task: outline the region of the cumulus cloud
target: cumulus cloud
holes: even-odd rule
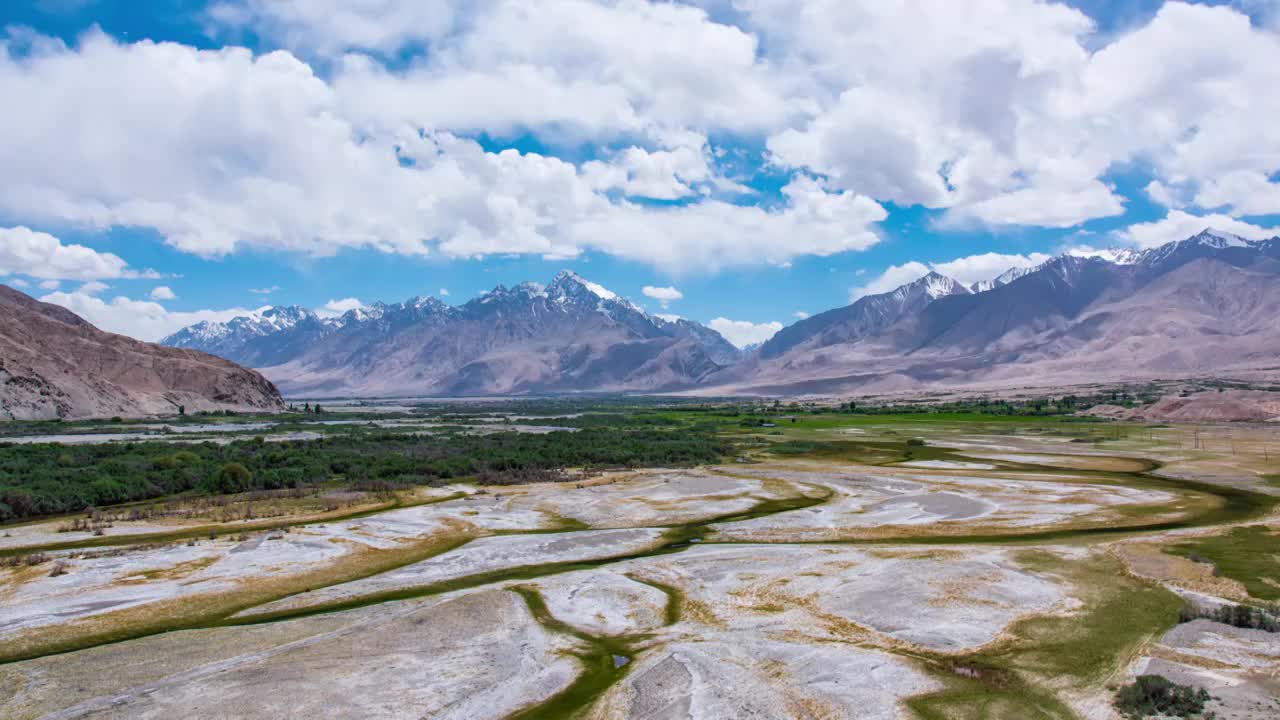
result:
[[[1221,214],[1197,215],[1172,209],[1164,218],[1155,221],[1134,224],[1118,232],[1117,236],[1121,241],[1144,249],[1156,247],[1172,241],[1185,239],[1207,229],[1213,229],[1234,234],[1249,239],[1266,239],[1280,235],[1280,227],[1264,227]]]
[[[240,31],[251,29],[276,39],[285,46],[324,55],[332,55],[351,49],[366,49],[392,54],[411,43],[437,40],[450,30],[467,4],[464,0],[434,0],[427,2],[392,0],[309,0],[305,2],[280,2],[273,0],[224,0],[212,4],[207,11],[208,19],[223,30]]]
[[[490,152],[456,132],[501,129],[502,118],[434,118],[411,103],[429,98],[429,108],[488,108],[457,93],[476,91],[496,99],[465,73],[451,72],[446,79],[460,88],[436,94],[409,69],[403,76],[352,58],[330,83],[283,50],[256,56],[244,49],[201,50],[170,43],[122,43],[92,31],[74,49],[49,42],[38,52],[19,55],[0,45],[0,93],[20,100],[25,112],[0,116],[0,129],[9,139],[0,152],[0,210],[17,217],[103,229],[118,226],[153,228],[180,251],[211,258],[253,247],[325,256],[349,247],[412,255],[437,253],[460,259],[514,253],[566,259],[593,249],[668,268],[708,269],[865,248],[877,240],[872,226],[886,215],[872,199],[800,177],[791,182],[783,203],[767,209],[709,198],[674,207],[653,207],[610,194],[611,187],[646,196],[671,197],[716,180],[707,167],[703,136],[680,129],[683,122],[718,124],[750,115],[738,94],[721,98],[722,109],[711,110],[723,80],[693,63],[680,74],[689,87],[655,73],[634,101],[653,112],[654,93],[676,92],[663,103],[673,117],[650,119],[633,128],[626,119],[636,112],[609,113],[600,126],[611,135],[635,131],[652,138],[649,149],[634,148],[582,167],[555,157],[514,151]],[[629,40],[637,59],[667,73],[688,60],[675,49],[652,52]],[[683,22],[708,23],[699,10],[644,5],[644,12],[661,14],[656,32]],[[549,105],[583,117],[591,103],[574,95]],[[754,46],[738,29],[718,28],[744,45],[733,52],[749,65]],[[522,29],[520,47],[505,48],[534,60],[549,48],[536,46]],[[119,78],[128,92],[106,92],[104,77]],[[679,115],[692,106],[716,117],[712,119]],[[137,107],[169,107],[166,113],[137,113]],[[621,55],[611,61],[618,72],[626,68]]]
[[[101,329],[147,341],[156,341],[183,328],[201,321],[224,322],[238,316],[251,315],[255,310],[241,308],[218,310],[201,310],[185,312],[171,312],[157,302],[137,300],[124,296],[116,296],[109,301],[81,291],[71,292],[55,292],[44,295],[40,300],[65,307]]]
[[[96,295],[110,288],[108,285],[99,281],[90,281],[85,283],[84,283],[79,287],[78,292],[92,295]],[[55,283],[52,287],[46,289],[56,289],[57,285]]]
[[[157,286],[151,290],[149,295],[151,299],[157,301],[172,300],[176,298],[176,294],[167,286]]]
[[[57,237],[22,226],[0,229],[0,273],[12,273],[52,280],[89,280],[128,277],[138,275],[129,270],[126,262],[116,255],[96,251],[88,247],[76,244],[63,244]]]
[[[950,261],[931,264],[931,268],[941,274],[957,280],[966,285],[971,285],[978,282],[992,279],[1013,268],[1031,268],[1042,264],[1053,257],[1048,254],[1041,253],[1019,254],[1005,254],[990,252],[955,259]]]
[[[664,309],[672,302],[683,298],[683,294],[676,288],[670,286],[666,287],[644,286],[642,289],[642,294],[650,298],[657,300]]]
[[[325,303],[323,307],[316,310],[315,312],[322,317],[336,317],[344,314],[348,311],[362,309],[367,306],[358,299],[353,297],[342,299],[331,299]]]
[[[912,3],[823,3],[796,14],[785,0],[761,0],[746,5],[749,26],[763,33],[772,52],[814,66],[835,92],[807,124],[777,131],[768,142],[777,162],[825,174],[839,187],[898,203],[947,208],[951,222],[1062,227],[1123,212],[1122,198],[1103,181],[1110,169],[1132,161],[1148,167],[1165,185],[1205,186],[1198,202],[1229,205],[1239,214],[1275,208],[1274,183],[1263,182],[1280,168],[1280,129],[1266,120],[1280,110],[1280,99],[1265,90],[1280,81],[1280,38],[1251,25],[1248,18],[1228,8],[1166,2],[1149,21],[1092,50],[1093,21],[1067,4],[985,0],[975,5],[943,1]],[[1224,180],[1229,173],[1252,172]]]
[[[56,280],[46,280],[39,283],[39,288],[47,290],[52,290],[56,289],[60,287],[60,281]]]
[[[892,265],[871,281],[850,289],[850,302],[865,296],[886,293],[920,278],[932,271],[956,280],[967,286],[980,282],[993,279],[1013,268],[1033,268],[1049,260],[1052,256],[1044,253],[1008,254],[990,252],[957,258],[951,261],[927,263],[912,260],[899,265]]]
[[[1126,199],[1107,179],[1118,166],[1151,174],[1147,195],[1169,207],[1236,218],[1280,210],[1280,94],[1280,37],[1237,11],[1244,7],[1269,24],[1255,0],[1215,7],[1168,1],[1144,23],[1101,39],[1088,15],[1064,3],[997,0],[861,3],[815,0],[798,13],[792,0],[699,3],[490,0],[484,2],[385,0],[217,0],[206,18],[228,41],[250,36],[280,51],[200,50],[176,43],[124,43],[92,30],[70,48],[51,38],[0,40],[0,94],[24,112],[0,114],[0,213],[16,222],[95,229],[124,226],[152,229],[181,251],[211,258],[252,248],[325,256],[347,249],[465,258],[514,253],[566,259],[592,250],[673,270],[702,271],[864,249],[873,244],[887,203],[944,209],[941,229],[963,224],[1064,228],[1124,212]],[[741,191],[722,145],[768,149],[765,163],[792,176],[783,196],[726,202]],[[475,136],[536,138],[549,154],[486,151]],[[748,175],[762,160],[745,160]]]
[[[708,327],[716,331],[729,342],[737,347],[742,348],[761,343],[767,340],[783,328],[782,323],[776,321],[761,323],[755,323],[748,321],[733,320],[722,317],[718,317],[708,322]]]
[[[279,285],[271,285],[271,286],[260,288],[250,288],[249,292],[260,295],[269,295],[281,289]]]
[[[810,317],[810,313],[802,311],[795,311],[792,316],[798,319],[805,319]]]
[[[440,288],[438,292],[441,297],[447,297],[451,294],[447,288]]]

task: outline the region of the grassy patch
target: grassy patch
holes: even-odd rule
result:
[[[1070,583],[1084,607],[1069,616],[1046,616],[1023,619],[1009,628],[1007,639],[990,648],[963,658],[935,658],[931,665],[947,682],[947,689],[912,699],[907,705],[923,720],[960,720],[988,718],[1063,720],[1076,717],[1056,696],[1057,692],[1095,687],[1131,662],[1145,642],[1176,624],[1183,603],[1175,594],[1126,574],[1118,561],[1106,555],[1079,561],[1065,561],[1057,554],[1029,550],[1019,555],[1020,563],[1034,571],[1057,574]]]
[[[1194,539],[1167,548],[1167,552],[1194,560],[1211,562],[1215,567],[1216,573],[1242,583],[1252,597],[1267,601],[1280,601],[1280,536],[1266,526],[1250,526],[1232,529],[1224,534]]]

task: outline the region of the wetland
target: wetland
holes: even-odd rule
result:
[[[165,423],[10,424],[0,445],[0,495],[10,520],[0,527],[0,718],[218,717],[663,718],[1118,718],[1116,688],[1151,672],[1209,691],[1217,718],[1276,717],[1280,634],[1216,623],[1213,608],[1229,603],[1271,609],[1280,586],[1280,489],[1273,483],[1280,440],[1276,425],[1149,425],[1081,418],[858,412],[756,403],[563,401],[333,406],[325,414],[172,419],[186,432],[159,432]]]

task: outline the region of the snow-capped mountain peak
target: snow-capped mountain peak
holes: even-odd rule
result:
[[[979,293],[988,291],[1008,284],[1038,269],[1041,266],[1033,266],[1027,267],[1020,266],[1016,267],[1012,267],[1005,271],[995,278],[988,280],[979,281],[968,287],[972,293]]]
[[[1207,246],[1221,249],[1227,247],[1246,247],[1250,245],[1250,241],[1237,235],[1212,228],[1207,228],[1192,238],[1191,240]]]
[[[1097,249],[1093,248],[1082,247],[1069,250],[1066,254],[1078,257],[1096,257],[1113,264],[1122,265],[1131,265],[1136,263],[1142,258],[1142,252],[1131,248],[1113,247]]]
[[[570,270],[562,270],[553,281],[552,286],[564,289],[571,285],[580,286],[602,300],[615,300],[619,299],[617,294],[598,284],[588,280]]]
[[[894,292],[906,294],[918,289],[932,299],[936,299],[955,294],[967,294],[971,292],[969,288],[951,278],[935,272],[931,272],[913,282],[899,288]]]

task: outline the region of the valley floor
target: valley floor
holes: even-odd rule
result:
[[[585,475],[578,481],[488,487],[460,484],[317,504],[296,500],[269,521],[188,516],[116,521],[101,536],[50,519],[0,528],[0,679],[0,718],[669,718],[1116,718],[1115,689],[1143,673],[1208,689],[1219,719],[1280,718],[1280,634],[1216,622],[1214,607],[1280,602],[1279,439],[1276,426],[1058,426],[1033,422],[933,422],[867,417],[736,432],[751,449],[732,463],[693,468],[632,470]]]

